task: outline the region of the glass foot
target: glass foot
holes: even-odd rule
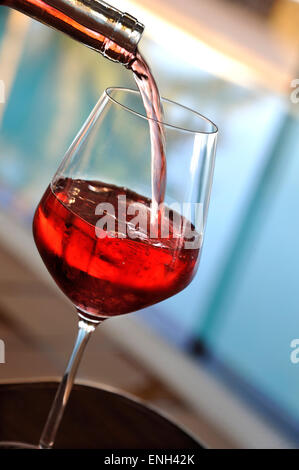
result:
[[[0,441],[0,449],[39,449],[39,447],[31,444],[21,442],[7,441]]]

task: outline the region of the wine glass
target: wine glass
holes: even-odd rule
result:
[[[52,448],[85,346],[97,326],[110,317],[129,313],[161,301],[179,292],[190,283],[197,269],[201,251],[208,210],[213,174],[218,129],[212,122],[195,111],[166,99],[162,99],[167,160],[167,184],[164,204],[157,207],[152,201],[150,122],[146,116],[139,91],[120,88],[109,88],[103,94],[67,152],[62,163],[36,209],[33,225],[35,243],[48,270],[60,288],[72,302],[77,310],[79,330],[76,342],[41,436],[38,448],[45,449]],[[21,443],[1,443],[2,447],[29,447]]]

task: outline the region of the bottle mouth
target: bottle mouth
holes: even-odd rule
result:
[[[107,38],[104,48],[111,41],[124,50],[131,54],[135,52],[144,30],[144,25],[139,22],[136,18],[111,6],[104,1],[100,0],[47,0],[48,4],[78,23],[94,32]],[[111,58],[108,52],[107,57]]]
[[[119,12],[119,17],[114,29],[114,36],[113,40],[118,44],[119,44],[130,53],[136,52],[135,51],[144,31],[144,25],[135,18],[127,13],[123,13]]]

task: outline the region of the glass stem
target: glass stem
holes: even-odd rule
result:
[[[39,446],[40,449],[50,449],[53,447],[57,431],[61,422],[65,408],[69,398],[70,393],[72,389],[77,371],[83,354],[88,341],[91,335],[99,323],[93,323],[80,319],[78,324],[79,330],[75,345],[62,380],[57,391],[49,414],[40,439]]]

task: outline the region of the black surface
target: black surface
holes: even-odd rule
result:
[[[84,385],[75,385],[70,397],[61,426],[58,433],[55,447],[67,449],[77,448],[84,449],[200,449],[201,447],[196,441],[178,427],[154,411],[139,403],[126,397],[113,392]],[[0,384],[0,441],[4,440],[23,441],[28,443],[37,444],[44,424],[57,388],[57,383],[42,383],[8,384]]]

